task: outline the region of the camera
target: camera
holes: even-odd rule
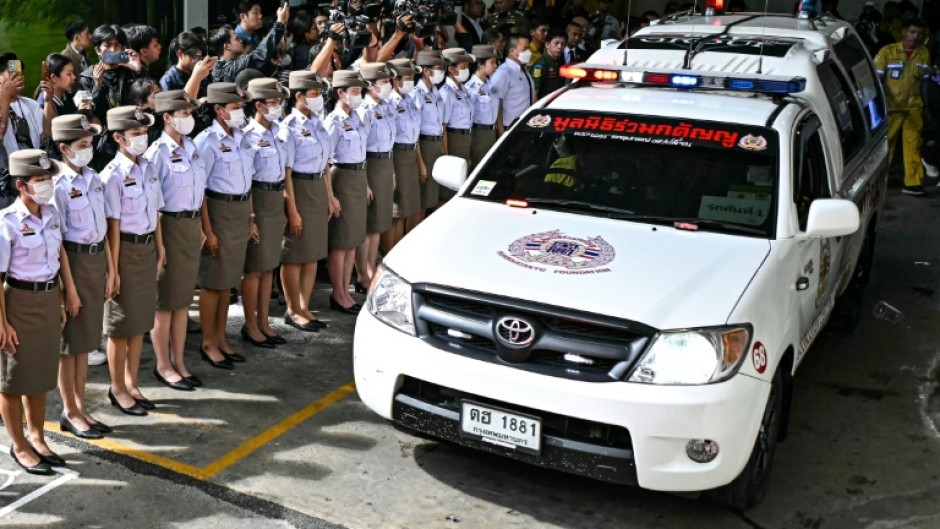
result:
[[[418,37],[430,37],[434,35],[438,25],[455,25],[459,16],[456,10],[456,0],[397,0],[394,7],[393,15],[396,19],[401,17],[408,16],[412,18],[414,26],[413,31]]]
[[[371,20],[369,17],[364,15],[348,14],[338,9],[334,9],[329,12],[328,25],[343,24],[345,27],[345,46],[350,49],[367,47],[371,41],[372,33],[366,29]]]
[[[125,64],[130,62],[130,58],[128,52],[124,51],[120,52],[105,52],[101,54],[101,61],[106,64],[110,65]]]

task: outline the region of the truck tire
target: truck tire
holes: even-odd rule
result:
[[[769,486],[772,467],[783,416],[783,377],[779,368],[774,375],[759,431],[746,466],[734,481],[723,487],[709,491],[708,496],[720,504],[736,510],[744,510],[754,507],[763,499]]]
[[[873,225],[866,235],[851,279],[845,290],[836,300],[832,315],[826,328],[827,332],[834,333],[851,332],[861,319],[863,294],[870,277],[874,254],[875,238],[875,230]]]

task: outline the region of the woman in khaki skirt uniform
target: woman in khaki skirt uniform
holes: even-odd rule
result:
[[[162,133],[151,145],[143,157],[153,165],[160,180],[164,203],[160,216],[160,222],[166,254],[166,265],[158,278],[156,314],[151,336],[156,362],[153,373],[156,380],[174,390],[191,391],[203,383],[190,372],[185,363],[185,345],[189,308],[196,283],[203,235],[201,218],[206,182],[205,165],[193,142],[188,136],[194,129],[195,119],[192,113],[197,107],[181,89],[155,94],[155,108]]]
[[[330,173],[327,163],[332,151],[332,139],[320,119],[323,103],[322,93],[326,85],[314,72],[299,70],[290,73],[289,86],[294,104],[293,110],[283,123],[289,130],[295,145],[295,156],[291,176],[297,209],[301,217],[302,229],[298,237],[285,232],[280,275],[284,290],[287,307],[284,317],[285,324],[307,332],[316,332],[327,326],[312,313],[309,306],[317,274],[317,261],[328,255],[328,220],[339,211],[339,203],[332,193]]]
[[[148,148],[147,129],[154,124],[154,117],[133,106],[120,106],[107,111],[107,127],[117,148],[117,154],[101,173],[108,210],[108,242],[116,275],[115,295],[105,305],[105,325],[108,336],[108,362],[111,379],[109,398],[113,406],[128,415],[142,416],[156,406],[143,396],[137,384],[144,334],[153,328],[157,294],[157,279],[166,261],[158,213],[164,206],[159,176],[151,163],[142,157]]]
[[[471,169],[475,168],[494,144],[496,140],[496,121],[498,116],[499,98],[494,94],[490,79],[497,67],[497,56],[495,48],[490,45],[474,45],[471,52],[476,60],[476,66],[473,76],[465,85],[473,103],[473,129],[471,151]]]
[[[419,140],[421,159],[419,163],[419,173],[421,184],[421,212],[417,215],[415,226],[425,217],[428,210],[437,206],[439,201],[439,186],[430,175],[436,160],[445,153],[443,141],[443,125],[444,103],[437,88],[445,79],[445,68],[446,62],[439,51],[424,50],[417,53],[416,63],[423,68],[421,77],[415,89],[414,100],[421,113],[420,133]]]
[[[0,413],[12,443],[10,453],[16,463],[30,473],[47,475],[53,472],[51,467],[64,465],[65,461],[49,449],[43,437],[46,393],[56,387],[59,358],[60,333],[66,320],[66,300],[70,316],[77,316],[80,310],[80,300],[72,280],[62,241],[65,226],[51,202],[54,192],[51,176],[60,170],[43,150],[28,149],[9,154],[9,171],[20,197],[14,203],[0,212],[0,273],[5,274],[6,285],[0,303],[7,327],[0,335],[3,349],[0,353]],[[24,434],[22,427],[23,407],[26,411],[28,438]],[[66,295],[62,296],[58,276],[62,279]]]
[[[418,170],[418,164],[421,159],[418,143],[421,114],[414,101],[415,76],[421,71],[410,59],[395,59],[387,63],[395,76],[392,81],[394,88],[389,98],[390,111],[395,123],[395,141],[393,149],[393,159],[395,179],[394,202],[397,207],[397,215],[393,214],[392,228],[381,236],[381,249],[383,253],[388,253],[412,227],[421,208],[420,184]]]
[[[90,124],[85,116],[77,114],[54,117],[51,124],[52,138],[62,160],[59,164],[59,174],[55,177],[53,202],[66,229],[63,244],[79,297],[83,306],[77,317],[69,317],[62,334],[58,382],[63,409],[60,419],[60,431],[68,431],[81,438],[101,438],[102,434],[111,432],[110,427],[94,419],[86,408],[84,399],[88,364],[88,353],[96,350],[100,342],[105,300],[110,297],[114,287],[114,270],[106,240],[107,232],[107,211],[103,184],[97,172],[87,166],[93,158],[93,139],[102,132],[101,126]]]
[[[252,119],[244,130],[243,142],[253,161],[252,203],[260,241],[248,246],[242,290],[246,322],[241,331],[243,340],[257,347],[270,348],[287,342],[270,327],[269,314],[274,269],[280,264],[286,212],[288,233],[296,236],[300,234],[303,226],[293,198],[293,188],[290,176],[294,153],[293,140],[287,128],[276,122],[282,115],[284,100],[288,95],[274,78],[258,78],[250,81],[246,91],[249,102],[247,113]]]
[[[251,183],[253,161],[242,143],[243,135],[240,129],[245,126],[244,99],[236,93],[235,83],[213,83],[207,87],[207,96],[201,100],[214,118],[212,125],[197,136],[195,142],[207,170],[206,199],[203,206],[202,226],[206,239],[200,262],[198,282],[201,288],[199,301],[203,359],[215,368],[230,369],[234,367],[230,359],[234,354],[225,334],[231,290],[241,282],[249,239],[258,241],[258,232],[252,216]]]
[[[362,92],[369,85],[356,71],[338,70],[333,73],[332,83],[337,99],[335,108],[324,121],[324,126],[331,135],[334,147],[331,158],[331,173],[334,194],[340,203],[340,215],[330,221],[328,267],[332,290],[330,305],[332,309],[348,314],[357,314],[362,307],[352,298],[348,290],[351,280],[356,248],[365,240],[368,197],[366,168],[366,145],[370,124],[354,111],[362,104]]]
[[[387,101],[392,90],[391,73],[384,62],[363,64],[359,72],[371,85],[368,89],[362,104],[357,111],[361,119],[371,124],[367,140],[367,171],[369,204],[367,212],[365,241],[357,247],[356,256],[357,283],[354,290],[366,294],[376,267],[380,235],[391,228],[393,203],[394,181],[393,147],[395,140],[396,126],[394,122],[392,106]]]
[[[470,65],[476,59],[462,48],[450,48],[441,53],[448,62],[447,78],[440,91],[444,106],[443,118],[444,128],[444,151],[449,155],[466,159],[469,168],[472,142],[473,107],[470,95],[464,84],[470,77]],[[454,196],[456,192],[440,186],[439,199],[442,204]]]

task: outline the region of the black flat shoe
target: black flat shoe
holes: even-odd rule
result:
[[[268,335],[262,331],[261,332],[266,338],[268,342],[277,345],[284,345],[288,343],[287,340],[280,336],[275,335],[275,336]]]
[[[355,292],[358,293],[363,294],[367,294],[368,292],[368,287],[363,285],[357,281],[355,284]]]
[[[29,467],[20,462],[15,453],[15,452],[12,446],[10,449],[10,454],[16,464],[25,470],[28,474],[43,475],[52,475],[54,472],[50,465],[44,462],[41,457],[39,463],[33,466]]]
[[[136,400],[133,406],[126,408],[121,406],[113,394],[111,388],[109,388],[108,395],[111,404],[125,414],[135,416],[146,416],[148,413],[146,409]]]
[[[233,363],[244,363],[248,360],[244,356],[237,353],[228,353],[222,352],[223,356],[229,361]]]
[[[216,361],[210,358],[203,348],[200,352],[202,359],[208,363],[213,367],[220,369],[233,370],[234,366],[231,361],[226,358],[221,361]]]
[[[106,434],[113,433],[113,429],[109,426],[99,421],[89,422],[89,424],[92,428],[96,430],[102,434]]]
[[[285,313],[284,316],[284,320],[285,324],[305,332],[318,332],[325,326],[317,320],[310,320],[308,323],[304,324],[297,323],[289,314]]]
[[[135,398],[136,403],[145,410],[152,410],[156,409],[156,405],[147,399],[145,398]]]
[[[61,432],[69,432],[77,437],[87,439],[99,439],[103,437],[101,432],[92,426],[87,430],[83,431],[74,426],[64,413],[60,417],[59,423]]]
[[[337,301],[331,295],[329,299],[331,309],[335,310],[344,314],[357,315],[361,309],[361,305],[355,304],[349,307],[344,307]]]
[[[182,391],[194,391],[194,386],[183,378],[179,381],[171,382],[164,378],[154,366],[153,373],[157,381],[172,389]]]
[[[67,466],[66,461],[60,456],[54,452],[50,455],[45,455],[41,453],[28,441],[28,443],[32,451],[40,458],[41,462],[53,467],[62,467]]]
[[[247,331],[246,327],[241,327],[241,336],[242,340],[256,347],[271,349],[275,348],[275,343],[267,339],[267,338],[263,341],[254,340]]]
[[[186,381],[189,382],[192,386],[196,387],[200,387],[203,386],[203,382],[199,378],[194,375],[191,375],[187,377],[182,378]]]

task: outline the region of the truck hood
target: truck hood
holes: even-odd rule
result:
[[[678,230],[668,226],[658,226],[533,208],[525,209],[458,197],[429,217],[398,244],[383,262],[408,282],[435,284],[580,310],[635,321],[661,329],[693,327],[724,324],[741,295],[771,250],[769,240],[718,233]]]

